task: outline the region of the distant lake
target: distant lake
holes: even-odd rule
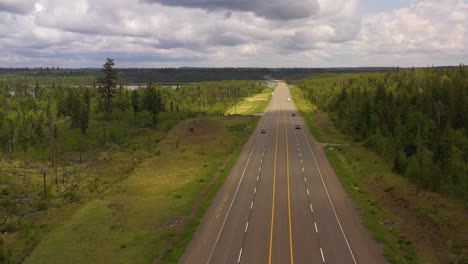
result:
[[[148,86],[144,85],[135,85],[131,84],[133,85],[122,85],[123,87],[129,90],[135,90],[139,88],[145,88]],[[162,85],[161,87],[165,88],[169,88],[176,89],[177,87],[177,85]],[[93,87],[91,86],[79,86],[73,85],[75,86],[69,86],[72,88],[80,88]],[[119,88],[119,84],[116,88],[118,89]],[[181,86],[180,84],[179,87]]]
[[[267,81],[266,83],[268,87],[273,88],[277,86],[275,85],[277,85],[275,81]]]
[[[148,86],[145,84],[140,85],[136,84],[129,84],[127,85],[123,85],[123,87],[129,90],[135,90],[139,88],[145,88]],[[265,81],[267,86],[271,88],[273,88],[277,85],[275,81]],[[161,87],[166,88],[176,89],[177,87],[177,85],[165,85],[161,85]],[[93,87],[88,85],[80,86],[76,85],[72,85],[71,88],[80,88]],[[179,87],[189,84],[196,84],[194,83],[183,83],[178,85]],[[119,84],[116,88],[118,89],[119,88]]]

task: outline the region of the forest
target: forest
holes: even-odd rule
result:
[[[393,69],[389,67],[345,68],[200,68],[182,67],[180,68],[115,68],[120,82],[127,84],[139,84],[146,85],[148,82],[169,84],[188,83],[208,81],[237,80],[264,80],[266,75],[273,78],[291,80],[303,78],[315,74],[334,73],[384,72]],[[96,85],[96,81],[100,74],[100,69],[92,68],[76,69],[72,69],[53,67],[41,67],[39,68],[0,68],[0,86],[15,86],[27,83],[32,88],[37,80],[42,85],[51,85],[59,82],[63,85],[82,85],[91,86]]]
[[[302,90],[306,97],[322,111],[329,112],[333,121],[338,129],[358,142],[363,142],[368,147],[378,152],[394,165],[391,170],[408,178],[420,188],[442,193],[468,201],[468,67],[461,65],[455,68],[395,69],[385,73],[373,73],[334,75],[325,75],[304,79],[297,82],[298,87]]]
[[[45,212],[52,210],[70,210],[75,203],[92,198],[116,184],[125,173],[135,167],[138,162],[149,155],[160,155],[157,145],[177,123],[185,119],[207,116],[221,116],[240,99],[260,93],[267,87],[265,81],[251,80],[210,81],[169,86],[149,81],[140,87],[125,88],[126,84],[118,72],[112,59],[108,59],[101,69],[90,74],[85,69],[83,75],[54,77],[47,75],[33,79],[18,77],[18,72],[0,74],[1,83],[0,88],[0,233],[0,262],[16,263],[21,261],[34,247],[44,232],[48,232],[53,223],[41,226],[38,220],[49,215]],[[111,176],[101,176],[110,172]],[[119,158],[126,162],[118,163]]]

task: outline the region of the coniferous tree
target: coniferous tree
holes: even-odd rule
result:
[[[148,86],[145,90],[144,98],[143,99],[143,103],[144,109],[150,113],[152,118],[152,127],[154,127],[157,125],[159,113],[164,110],[163,107],[162,103],[161,96],[158,90],[150,83]]]
[[[455,194],[468,200],[468,126],[468,80],[465,74],[467,67],[461,65],[457,68],[423,69],[404,70],[397,68],[393,72],[366,74],[348,74],[305,79],[299,82],[299,86],[305,96],[323,111],[328,111],[337,128],[357,140],[363,140],[366,145],[384,156],[388,161],[393,162],[393,171],[405,175],[423,188]]]
[[[134,122],[136,122],[137,113],[141,111],[140,101],[140,97],[138,91],[139,90],[133,90],[131,93],[131,103],[134,115]]]
[[[101,95],[101,99],[104,100],[105,109],[106,111],[108,120],[112,119],[111,118],[112,112],[112,101],[116,93],[115,88],[117,81],[117,72],[114,68],[115,64],[113,59],[107,58],[103,66],[102,71],[103,75],[99,82],[98,90]]]

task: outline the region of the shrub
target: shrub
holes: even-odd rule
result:
[[[80,197],[75,191],[71,190],[70,190],[66,192],[65,192],[63,196],[65,200],[66,200],[71,203],[75,203],[80,201]]]

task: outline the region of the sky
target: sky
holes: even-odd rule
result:
[[[410,67],[468,64],[468,0],[137,0],[0,0],[0,67],[47,67],[58,66],[64,68],[101,67],[107,57],[114,58],[117,67],[333,67],[391,66]]]

